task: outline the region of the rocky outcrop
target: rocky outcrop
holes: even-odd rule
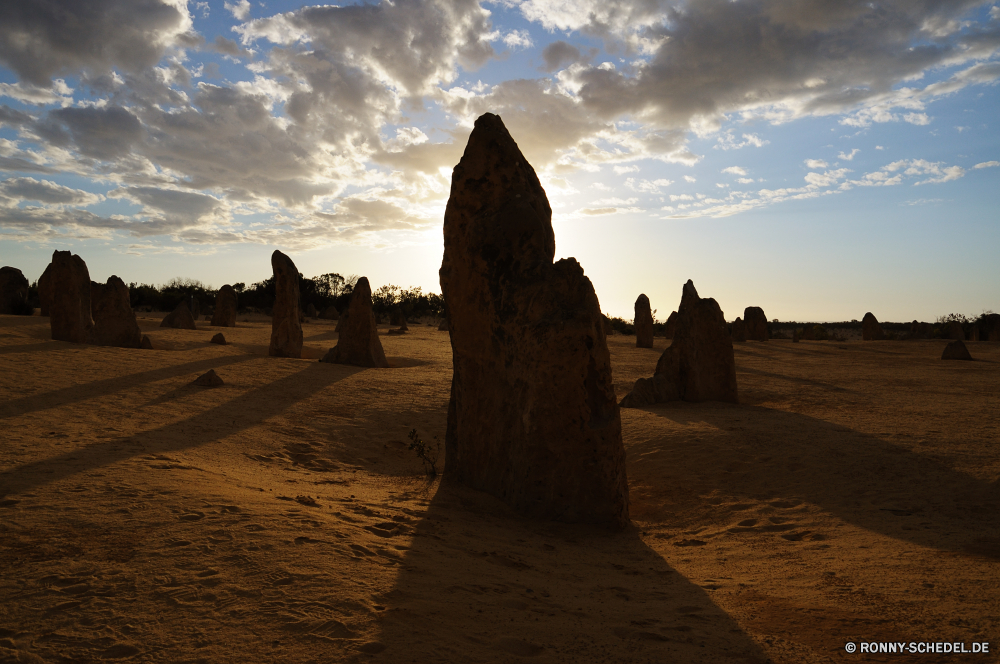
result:
[[[311,303],[307,305],[304,311],[305,315],[311,318],[318,318],[319,313],[316,307]]]
[[[51,262],[45,269],[37,282],[41,316],[49,316],[53,297],[51,277]]]
[[[970,361],[973,359],[970,354],[965,344],[962,340],[954,340],[946,346],[942,354],[941,360],[966,360]]]
[[[720,307],[713,298],[700,298],[690,279],[683,287],[676,332],[671,344],[660,357],[653,378],[638,380],[632,391],[621,402],[622,407],[638,407],[671,400],[698,401],[719,401],[739,403],[732,340]]]
[[[649,298],[644,294],[640,294],[637,299],[634,306],[634,319],[633,323],[636,336],[636,347],[643,348],[652,348],[653,344],[653,320]]]
[[[160,326],[166,328],[183,329],[196,330],[196,326],[195,319],[190,309],[188,299],[183,299],[175,308],[175,309],[162,320]]]
[[[875,317],[871,312],[867,312],[862,319],[862,341],[884,340],[884,333],[879,323]]]
[[[664,336],[669,339],[673,339],[676,329],[678,313],[679,312],[673,311],[667,319],[664,326]]]
[[[28,300],[29,283],[20,270],[9,266],[0,267],[0,314],[13,314],[24,315],[29,311]]]
[[[449,331],[449,328],[447,318],[443,318],[445,319],[442,319],[438,327],[439,332],[440,331]]]
[[[221,287],[216,298],[214,310],[210,324],[213,326],[235,327],[238,308],[238,296],[234,288],[231,285],[227,284]]]
[[[331,305],[323,310],[318,317],[325,320],[339,320],[339,313],[335,306]]]
[[[210,387],[222,386],[225,382],[217,374],[213,368],[206,373],[198,377],[193,383],[194,385]]]
[[[150,339],[147,335],[143,335],[141,339],[140,346],[141,349],[153,349],[152,343]]]
[[[352,293],[349,306],[343,313],[340,319],[338,344],[322,358],[322,362],[368,367],[385,368],[389,366],[379,339],[376,322],[372,308],[371,288],[366,277],[361,277],[357,282]]]
[[[555,245],[550,206],[537,177],[498,116],[486,113],[477,120],[460,163],[455,167],[444,222],[444,256],[439,275],[447,308],[453,357],[453,377],[446,438],[446,478],[499,497],[521,514],[561,521],[599,523],[621,528],[629,522],[627,480],[619,410],[615,401],[610,360],[599,302],[592,285],[574,258],[553,262]]]
[[[299,298],[299,273],[292,260],[280,251],[276,250],[272,253],[271,261],[275,283],[276,298],[272,313],[272,331],[268,355],[277,357],[300,358],[303,344],[303,335],[300,319]]]
[[[227,342],[222,332],[216,334],[211,338],[210,343],[221,345],[227,345]]]
[[[731,337],[733,342],[747,342],[747,336],[746,327],[741,317],[737,317],[733,323],[732,328]]]
[[[746,340],[759,341],[767,341],[769,337],[767,325],[767,320],[763,308],[752,306],[744,310],[743,322],[746,329]]]
[[[94,325],[94,343],[98,345],[128,348],[140,348],[141,344],[142,334],[131,306],[128,288],[118,276],[112,275],[105,284],[91,282],[91,300]]]
[[[68,251],[54,251],[51,265],[52,300],[50,312],[50,322],[53,340],[60,340],[83,344],[90,344],[94,342],[94,323],[92,315],[91,294],[91,284],[88,268],[82,258]]]

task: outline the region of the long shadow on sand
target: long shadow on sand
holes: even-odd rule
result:
[[[255,359],[249,355],[236,355],[232,356],[209,358],[133,374],[84,383],[6,402],[0,408],[0,419],[14,417],[41,410],[55,408],[79,401],[97,398],[152,382],[168,379],[187,374],[230,365]]]
[[[411,547],[404,551],[397,582],[381,599],[378,640],[364,647],[375,662],[505,662],[527,657],[540,662],[669,662],[673,661],[764,662],[768,658],[736,622],[712,602],[709,592],[680,575],[642,541],[634,527],[618,534],[598,527],[531,521],[516,517],[504,504],[490,496],[444,482],[424,510],[410,512],[416,518]]]
[[[98,443],[12,468],[0,473],[0,497],[26,492],[38,486],[140,455],[159,454],[191,448],[218,441],[237,432],[256,425],[328,386],[362,370],[355,367],[309,363],[301,370],[183,420],[134,435]]]
[[[673,403],[642,409],[682,425],[698,425],[694,432],[686,426],[649,437],[628,447],[630,483],[650,487],[653,504],[662,504],[676,513],[702,511],[724,528],[728,516],[733,523],[741,518],[705,504],[704,496],[714,493],[725,503],[761,503],[789,511],[784,538],[804,541],[828,539],[836,534],[812,530],[808,524],[796,524],[795,508],[804,503],[812,504],[856,526],[917,545],[1000,560],[1000,486],[952,468],[940,457],[913,450],[926,442],[896,433],[904,446],[808,416],[756,406],[738,406],[714,403],[690,404]],[[756,526],[728,528],[728,532],[752,532]],[[657,521],[656,513],[648,515],[649,521]],[[937,441],[935,449],[948,445]]]

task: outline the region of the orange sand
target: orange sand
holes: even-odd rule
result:
[[[159,329],[156,315],[142,314],[139,323],[158,351],[88,347],[51,341],[47,319],[0,316],[0,662],[128,661],[135,662],[802,662],[940,661],[941,657],[846,655],[846,641],[991,641],[991,655],[949,657],[947,661],[997,661],[1000,650],[1000,445],[1000,344],[968,343],[976,363],[939,361],[944,342],[753,342],[735,346],[742,404],[672,404],[622,412],[635,527],[624,532],[521,520],[490,496],[426,480],[405,436],[414,427],[429,441],[443,440],[451,370],[448,334],[426,325],[382,340],[393,369],[374,370],[266,357],[270,323],[257,319],[223,331],[231,346],[208,344],[216,329],[201,321],[197,331]],[[650,375],[665,341],[650,349],[634,349],[634,336],[609,338],[619,399],[638,377]],[[334,322],[316,321],[305,323],[306,357],[317,358],[335,343]],[[211,367],[228,383],[216,389],[189,385]]]

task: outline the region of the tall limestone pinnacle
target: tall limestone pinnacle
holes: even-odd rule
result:
[[[555,244],[549,203],[537,177],[498,116],[488,113],[477,119],[460,163],[455,168],[444,223],[444,254],[440,276],[453,352],[453,380],[446,439],[446,478],[495,495],[525,515],[562,521],[599,523],[621,528],[628,523],[628,492],[620,418],[613,388],[610,360],[598,298],[578,262],[571,258],[553,263]]]

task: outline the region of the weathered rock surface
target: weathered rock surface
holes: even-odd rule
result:
[[[942,360],[973,360],[965,344],[962,340],[954,340],[946,346],[942,354]]]
[[[335,306],[331,305],[325,309],[320,313],[319,318],[326,320],[339,320],[339,313]]]
[[[305,315],[311,318],[318,318],[319,313],[316,307],[310,302],[305,309]]]
[[[50,320],[52,339],[84,344],[94,343],[94,325],[91,302],[91,284],[88,268],[82,258],[68,251],[54,251],[51,265],[52,299],[50,312]]]
[[[639,407],[664,401],[681,400],[694,402],[711,400],[738,403],[738,393],[732,340],[720,307],[713,298],[700,298],[690,279],[683,287],[677,326],[673,341],[660,357],[653,378],[639,379],[632,391],[621,402],[622,407]]]
[[[653,344],[653,320],[649,298],[644,294],[640,294],[635,303],[634,308],[634,319],[633,323],[636,336],[636,347],[645,348],[652,348]]]
[[[300,318],[301,314],[299,307],[299,273],[292,260],[280,251],[276,250],[272,253],[271,261],[275,282],[276,299],[272,312],[272,331],[268,355],[278,357],[300,358],[303,344],[303,335]]]
[[[211,338],[210,343],[222,345],[227,345],[227,342],[223,334],[221,332],[216,334]]]
[[[439,332],[440,331],[449,331],[449,328],[447,318],[443,318],[438,327]]]
[[[747,342],[747,337],[746,326],[741,317],[737,317],[733,323],[731,337],[733,342]]]
[[[20,270],[9,266],[0,267],[0,314],[25,314],[27,307],[29,283]]]
[[[666,338],[671,339],[673,338],[676,330],[678,313],[674,310],[667,319],[664,326],[665,331],[664,334]]]
[[[217,374],[213,368],[196,379],[193,383],[195,385],[210,387],[220,386],[224,384],[224,381]]]
[[[744,310],[743,322],[746,329],[746,340],[761,341],[767,341],[769,337],[767,326],[767,320],[763,308],[752,306]]]
[[[40,306],[40,316],[49,316],[53,297],[51,275],[51,262],[45,269],[37,282]]]
[[[216,298],[214,310],[211,321],[211,326],[235,327],[238,308],[238,296],[234,288],[231,285],[227,284],[221,287]]]
[[[140,349],[142,334],[131,306],[128,288],[118,276],[112,274],[105,284],[91,282],[91,299],[94,324],[94,343],[98,345]]]
[[[340,319],[338,344],[329,350],[321,361],[330,363],[345,364],[366,367],[386,368],[389,366],[380,342],[372,306],[371,290],[367,277],[361,277],[355,285],[348,308],[343,313]]]
[[[197,329],[194,317],[189,307],[189,299],[184,299],[176,306],[174,310],[161,321],[160,327],[179,329],[186,329],[193,330]]]
[[[143,335],[140,344],[140,348],[145,349],[153,349],[152,343],[150,339],[147,335]]]
[[[460,163],[455,167],[444,222],[444,257],[439,276],[447,308],[453,354],[453,379],[446,438],[446,478],[495,495],[521,513],[540,518],[624,527],[629,521],[627,479],[619,410],[615,401],[610,360],[599,302],[591,284],[574,258],[553,262],[555,245],[550,206],[537,177],[498,116],[486,113],[477,120]]]
[[[867,312],[862,319],[862,339],[866,341],[877,340],[884,340],[884,333],[879,323],[876,318],[871,312]]]

